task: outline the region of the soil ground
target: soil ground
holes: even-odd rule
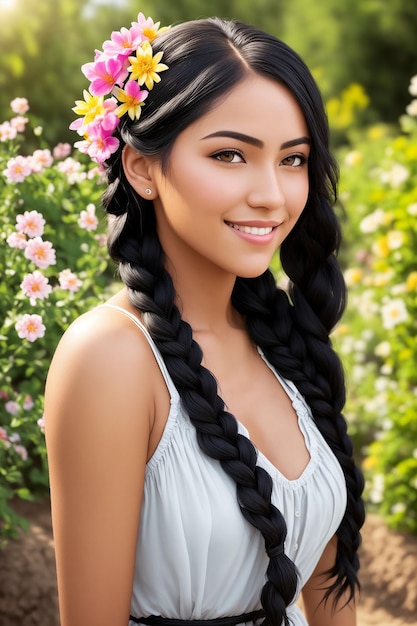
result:
[[[40,503],[19,503],[17,511],[30,520],[30,527],[27,533],[21,535],[18,540],[10,542],[0,554],[0,626],[55,626],[59,624],[52,534],[49,507],[49,501]],[[390,531],[378,516],[369,515],[363,531],[363,541],[361,551],[361,576],[362,592],[358,612],[358,626],[417,626],[417,537]]]

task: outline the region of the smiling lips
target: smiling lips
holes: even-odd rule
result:
[[[261,227],[257,226],[253,226],[237,224],[229,222],[226,222],[227,225],[234,229],[238,231],[249,235],[262,236],[268,235],[272,233],[272,231],[278,226],[265,226]]]

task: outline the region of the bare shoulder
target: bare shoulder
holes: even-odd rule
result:
[[[83,429],[87,428],[89,423],[93,428],[104,421],[106,416],[110,419],[117,419],[119,428],[133,429],[141,424],[150,432],[152,425],[155,390],[160,373],[151,349],[145,337],[138,327],[125,315],[106,307],[99,307],[78,318],[65,332],[57,348],[49,370],[45,393],[45,419],[47,424],[54,420],[77,422],[84,416]],[[88,414],[88,424],[84,419]]]

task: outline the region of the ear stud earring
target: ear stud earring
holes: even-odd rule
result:
[[[152,190],[150,188],[146,188],[145,190],[145,194],[147,195],[151,195],[152,194]]]

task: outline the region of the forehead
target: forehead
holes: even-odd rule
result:
[[[271,79],[257,75],[252,75],[239,83],[221,99],[214,103],[209,111],[188,127],[189,134],[208,134],[221,130],[233,130],[237,132],[243,132],[259,139],[264,142],[268,140],[281,143],[302,136],[308,136],[308,128],[302,111],[294,96],[286,87]]]

